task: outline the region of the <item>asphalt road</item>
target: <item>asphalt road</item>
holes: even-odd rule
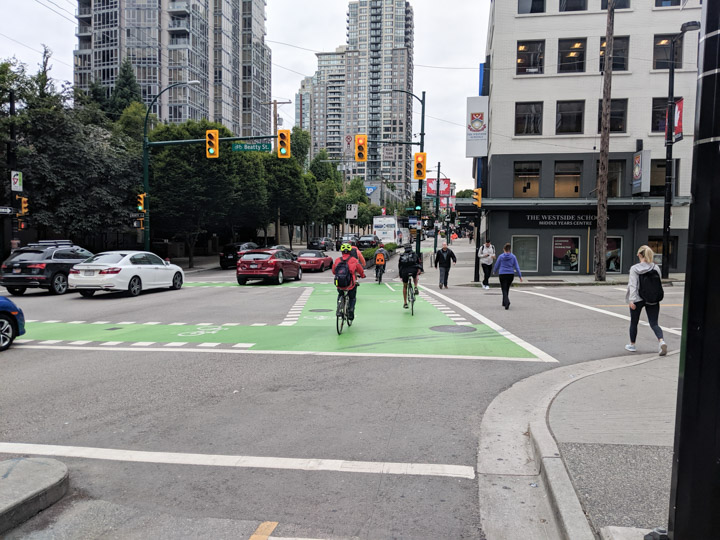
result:
[[[59,298],[32,291],[17,300],[30,320],[27,341],[2,354],[0,442],[36,445],[30,453],[44,454],[52,444],[70,469],[72,493],[66,499],[15,531],[15,537],[192,538],[246,538],[272,530],[259,538],[368,539],[484,538],[478,513],[478,486],[474,477],[481,415],[494,397],[517,381],[553,367],[624,354],[628,323],[623,291],[610,286],[513,289],[508,312],[500,306],[500,291],[459,286],[472,280],[472,251],[457,245],[460,264],[451,271],[451,288],[438,291],[432,269],[420,281],[430,289],[421,293],[415,318],[402,309],[396,273],[388,273],[388,286],[367,281],[360,287],[356,323],[337,337],[333,316],[334,302],[330,273],[306,274],[300,284],[236,286],[233,271],[212,270],[188,275],[183,290],[148,292],[134,299],[105,293],[86,300],[72,293]],[[660,319],[670,348],[678,348],[682,311],[682,288],[668,288]],[[641,326],[637,350],[652,353],[656,342],[649,328]],[[0,455],[4,459],[23,453]]]

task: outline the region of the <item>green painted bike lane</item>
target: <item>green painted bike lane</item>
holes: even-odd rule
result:
[[[368,280],[362,283],[358,290],[355,320],[352,327],[345,327],[341,336],[337,334],[335,328],[336,289],[332,284],[302,283],[285,284],[282,288],[297,289],[297,295],[290,300],[289,306],[309,287],[313,289],[296,323],[288,326],[225,326],[114,324],[27,323],[28,331],[24,337],[35,342],[49,340],[66,341],[112,342],[125,344],[148,342],[161,345],[167,343],[188,343],[253,344],[246,350],[263,351],[345,353],[374,355],[451,356],[474,358],[522,359],[533,360],[535,355],[493,329],[483,324],[460,326],[424,298],[429,293],[422,292],[416,300],[414,317],[408,310],[402,308],[402,284],[391,282],[394,292],[385,284],[379,285]]]

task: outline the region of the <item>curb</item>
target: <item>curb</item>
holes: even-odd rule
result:
[[[554,520],[554,527],[558,537],[573,540],[595,540],[595,536],[583,509],[548,422],[549,409],[557,395],[567,386],[586,377],[611,370],[643,364],[661,358],[654,355],[638,360],[631,356],[615,357],[555,368],[521,380],[497,396],[488,407],[481,422],[477,466],[480,487],[479,502],[482,526],[489,538],[494,538],[490,533],[499,531],[498,538],[526,538],[543,537],[548,533],[537,524],[548,517]],[[544,495],[522,493],[524,499],[514,497],[508,498],[507,491],[513,484],[517,492],[522,486],[544,487]],[[507,516],[516,516],[511,526],[507,520]]]
[[[0,535],[17,526],[61,499],[67,491],[69,482],[69,474],[67,466],[58,460],[47,458],[16,458],[0,462],[0,520]]]

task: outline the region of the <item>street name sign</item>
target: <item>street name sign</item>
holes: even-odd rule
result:
[[[273,145],[269,142],[250,143],[248,142],[238,142],[232,144],[232,151],[253,151],[270,152]]]
[[[131,214],[131,218],[136,218],[134,219],[140,218],[144,218],[145,216],[145,212],[140,212],[136,213],[133,213]]]
[[[0,215],[10,215],[14,213],[15,211],[15,209],[11,207],[0,207]]]

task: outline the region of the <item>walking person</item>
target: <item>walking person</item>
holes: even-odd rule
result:
[[[509,290],[514,279],[515,272],[517,272],[520,282],[523,281],[522,276],[517,259],[511,252],[511,243],[506,243],[502,254],[498,257],[494,267],[495,273],[499,274],[499,278],[503,297],[502,304],[507,311],[510,305],[509,296]]]
[[[482,285],[484,289],[489,289],[489,281],[492,271],[494,262],[496,258],[495,246],[491,244],[488,238],[486,238],[485,242],[478,250],[478,254],[484,275]]]
[[[435,268],[439,268],[439,287],[441,290],[444,286],[447,290],[448,275],[450,270],[451,264],[456,264],[457,260],[453,251],[448,248],[447,242],[443,242],[440,250],[438,250],[435,256]]]
[[[658,324],[660,304],[664,296],[661,279],[661,269],[653,263],[654,253],[650,247],[643,245],[638,250],[637,255],[639,262],[631,267],[626,295],[626,301],[629,305],[631,319],[629,331],[630,337],[630,343],[624,348],[632,353],[637,350],[635,345],[639,320],[642,309],[645,308],[650,326],[658,339],[659,355],[663,356],[667,354],[667,349],[662,330]]]

